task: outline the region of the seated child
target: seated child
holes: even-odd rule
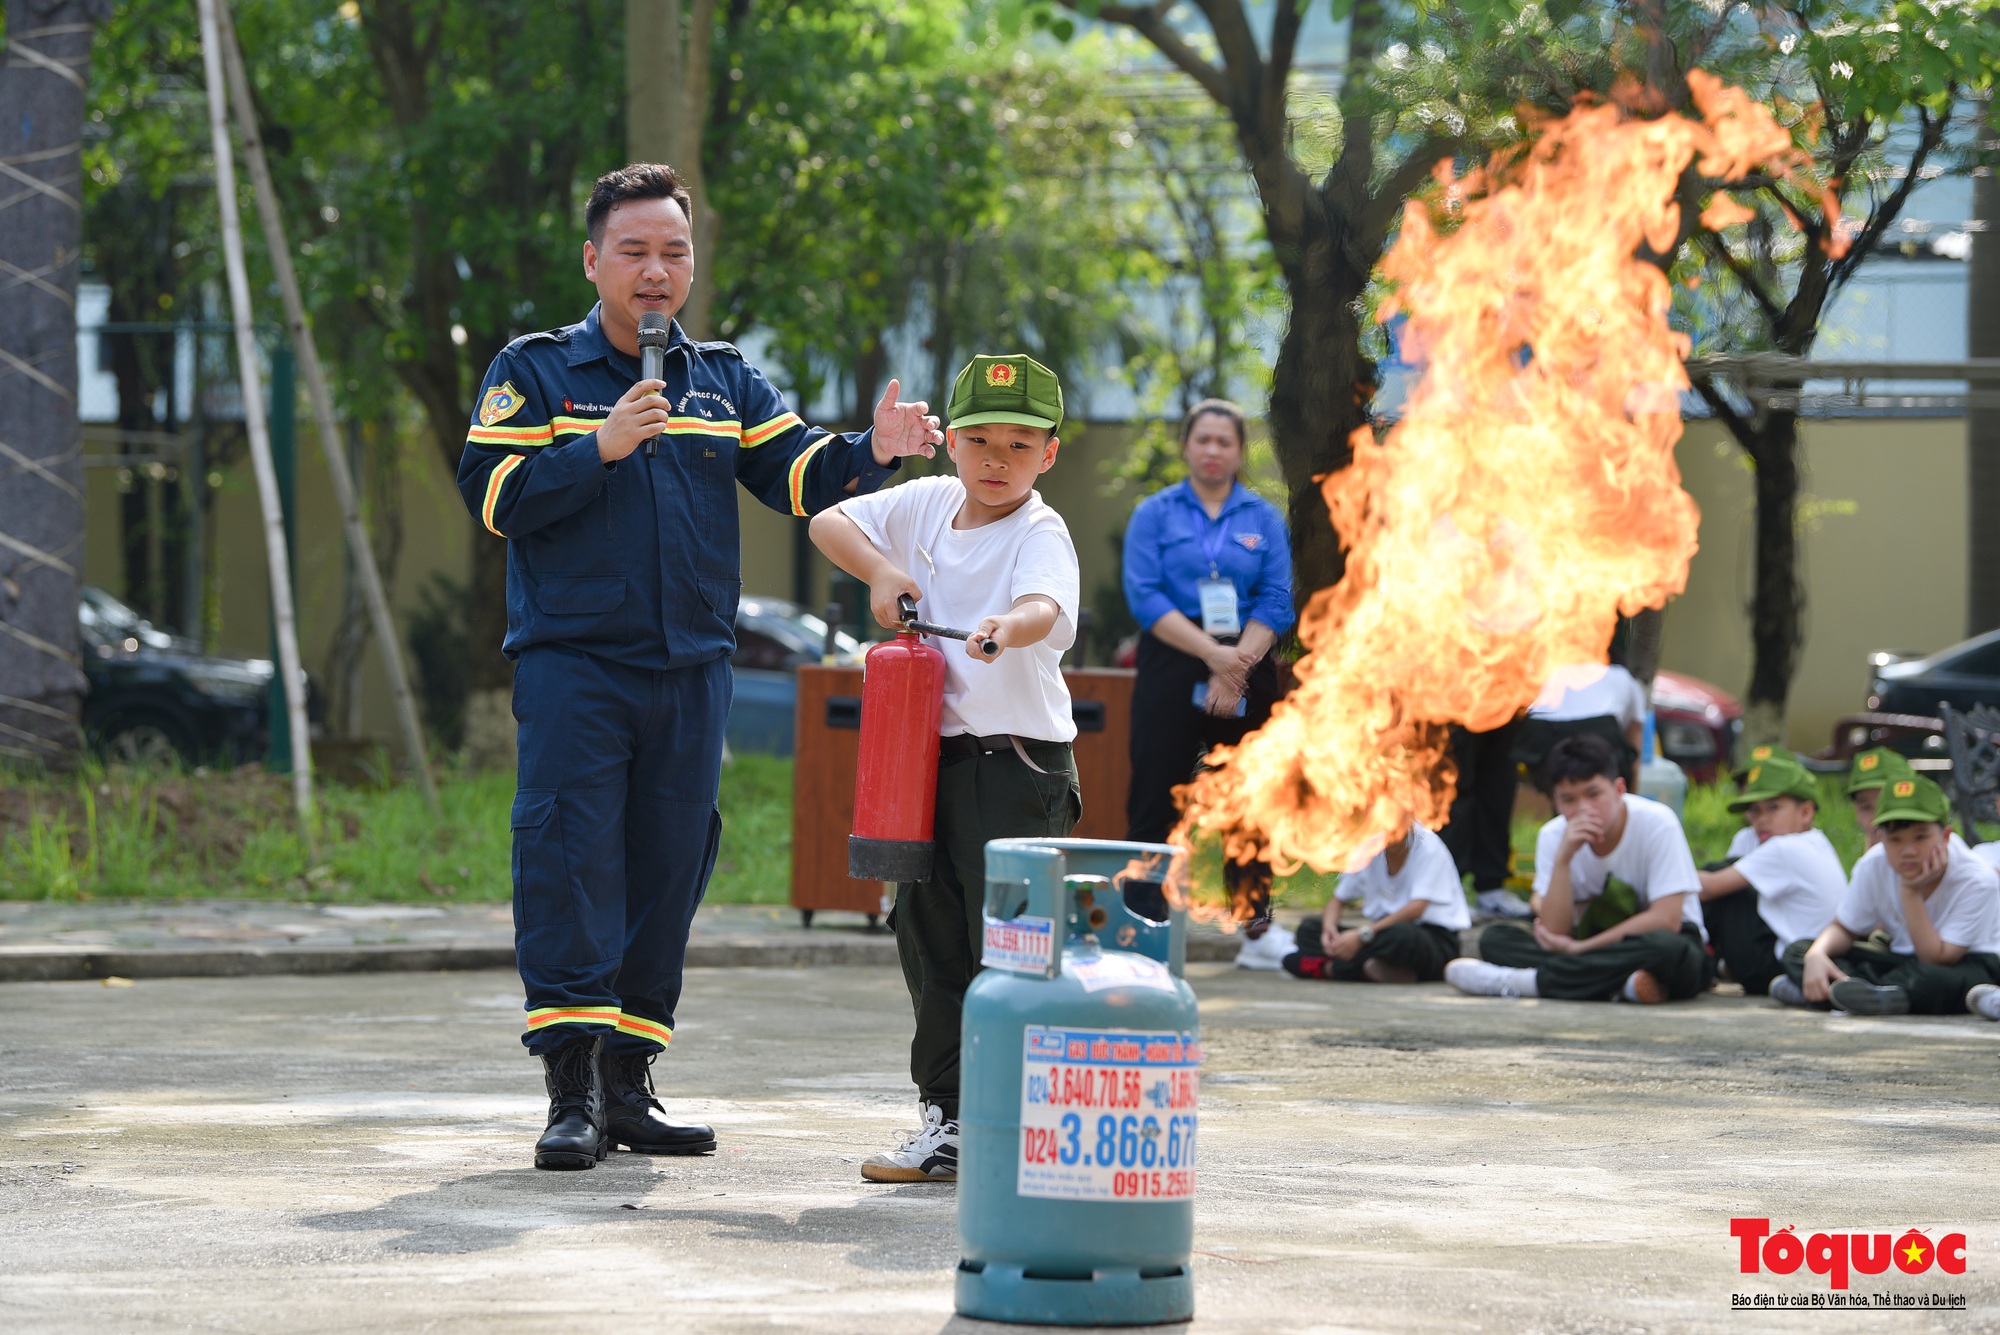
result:
[[[861,1176],[877,1183],[957,1180],[961,1006],[983,954],[986,843],[1000,837],[1069,835],[1081,811],[1071,743],[1077,733],[1059,659],[1075,638],[1079,583],[1078,560],[1064,521],[1032,488],[1056,460],[1063,397],[1055,374],[1028,357],[980,355],[959,374],[950,397],[947,448],[959,475],[922,477],[842,502],[812,519],[810,538],[836,565],[868,584],[871,609],[883,627],[899,626],[898,596],[914,596],[926,621],[973,630],[966,644],[940,643],[946,662],[931,878],[899,885],[892,920],[916,1019],[910,1069],[919,1093],[922,1125],[897,1148],[865,1159]],[[996,658],[981,653],[981,641],[1000,646]]]
[[[2000,983],[2000,877],[1951,835],[1949,802],[1937,785],[1924,777],[1895,778],[1883,789],[1875,817],[1882,841],[1859,859],[1833,922],[1812,942],[1794,942],[1783,955],[1788,979],[1772,985],[1771,994],[1790,1005],[1831,1005],[1854,1014],[1955,1014],[1983,1000],[1969,995],[1980,985]],[[1887,949],[1860,939],[1879,928],[1888,934]]]
[[[1886,747],[1876,747],[1857,753],[1852,759],[1846,791],[1854,806],[1857,820],[1865,838],[1864,848],[1872,848],[1880,839],[1875,824],[1875,814],[1881,790],[1893,780],[1914,778],[1914,771],[1905,757]]]
[[[1402,983],[1443,979],[1446,963],[1460,954],[1458,933],[1471,925],[1461,876],[1440,836],[1423,826],[1416,825],[1359,871],[1341,875],[1334,896],[1321,918],[1305,918],[1297,933],[1298,950],[1283,958],[1282,967],[1294,976],[1327,980]],[[1361,902],[1365,926],[1343,931],[1338,926],[1340,902]]]
[[[1743,791],[1729,806],[1745,815],[1759,843],[1726,868],[1698,872],[1703,922],[1717,957],[1748,995],[1765,995],[1774,979],[1783,977],[1782,953],[1792,941],[1812,941],[1832,920],[1847,879],[1837,853],[1824,833],[1814,828],[1818,789],[1815,778],[1790,754],[1776,750],[1747,769]]]
[[[1705,870],[1719,870],[1752,851],[1762,843],[1764,837],[1754,825],[1747,824],[1736,832],[1727,848],[1724,859],[1717,863],[1708,864]],[[1740,794],[1744,784],[1749,768],[1770,757],[1778,748],[1771,745],[1760,745],[1752,749],[1744,769],[1732,776]]]
[[[1694,997],[1712,982],[1701,917],[1698,874],[1679,820],[1666,805],[1626,793],[1617,754],[1605,738],[1578,734],[1558,741],[1547,758],[1548,774],[1558,815],[1538,835],[1532,905],[1538,918],[1532,930],[1505,921],[1488,926],[1479,944],[1482,960],[1458,959],[1446,966],[1446,981],[1473,995],[1589,1000],[1613,999],[1649,1003]]]

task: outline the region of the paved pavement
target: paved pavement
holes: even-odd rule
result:
[[[541,1106],[535,1072],[515,1042],[521,996],[511,975],[483,972],[7,985],[0,1000],[0,1331],[475,1332],[972,1332],[998,1329],[952,1317],[953,1188],[863,1185],[857,1162],[912,1120],[904,1064],[909,1002],[891,968],[697,970],[663,1072],[679,1111],[715,1122],[724,1150],[701,1161],[615,1157],[591,1173],[541,1174],[526,1165]],[[1729,996],[1662,1008],[1464,999],[1444,989],[1324,985],[1194,965],[1207,1041],[1196,1267],[1199,1332],[1705,1332],[1723,1330],[2000,1331],[2000,1027],[1968,1018],[1866,1020],[1787,1011]],[[1739,1276],[1729,1218],[1767,1215],[1777,1228],[1968,1234],[1966,1274],[1857,1278],[1851,1293],[1965,1295],[1967,1311],[1731,1312],[1732,1293],[1826,1294],[1818,1276]]]
[[[246,976],[291,973],[336,973],[511,968],[514,960],[511,909],[506,903],[427,905],[334,903],[218,899],[189,901],[139,900],[68,903],[0,901],[0,983],[89,979]],[[896,961],[894,942],[885,931],[871,931],[863,914],[822,911],[807,931],[797,910],[778,906],[706,905],[698,912],[690,945],[691,967],[889,965]],[[1242,940],[1202,926],[1190,936],[1191,959],[1232,960]]]

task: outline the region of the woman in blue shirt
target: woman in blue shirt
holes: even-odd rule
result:
[[[1131,722],[1128,839],[1162,841],[1179,819],[1171,789],[1189,780],[1209,748],[1236,743],[1267,720],[1281,687],[1271,649],[1293,623],[1289,542],[1282,515],[1236,480],[1245,455],[1244,413],[1231,402],[1208,398],[1190,409],[1180,428],[1188,479],[1146,498],[1134,511],[1123,540],[1123,584],[1128,606],[1141,627]],[[1249,922],[1252,940],[1262,937],[1268,921],[1271,872],[1268,864],[1229,864],[1225,872],[1238,920]]]

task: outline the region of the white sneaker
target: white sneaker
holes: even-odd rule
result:
[[[1451,960],[1445,967],[1445,980],[1455,988],[1470,995],[1510,998],[1533,998],[1538,996],[1536,973],[1532,968],[1510,968],[1466,957]]]
[[[956,1182],[960,1131],[955,1120],[946,1120],[939,1106],[920,1102],[924,1125],[913,1131],[900,1132],[903,1142],[895,1149],[871,1156],[862,1162],[861,1173],[865,1180],[877,1182]]]
[[[1525,920],[1534,916],[1528,904],[1512,892],[1504,889],[1495,888],[1479,892],[1475,896],[1475,908],[1480,914],[1490,918],[1506,920]]]
[[[1272,922],[1260,938],[1245,938],[1235,961],[1235,967],[1265,971],[1280,971],[1284,958],[1297,950],[1295,933]]]
[[[1772,981],[1768,989],[1769,996],[1780,1004],[1791,1007],[1807,1007],[1808,1003],[1799,984],[1795,982],[1787,975],[1782,975]],[[1970,1005],[1970,994],[1968,994],[1968,1009]]]
[[[1976,985],[1967,992],[1964,1001],[1967,1011],[1991,1021],[2000,1022],[2000,987],[1989,983]]]

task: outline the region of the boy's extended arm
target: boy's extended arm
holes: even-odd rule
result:
[[[1749,888],[1750,884],[1744,873],[1733,865],[1717,871],[1697,871],[1700,884],[1699,898],[1703,903]]]
[[[1833,961],[1833,957],[1843,955],[1853,947],[1856,936],[1837,919],[1821,932],[1805,955],[1803,965],[1802,991],[1807,1001],[1822,1002],[1830,1000],[1829,987],[1833,983],[1848,977]]]
[[[895,629],[901,625],[898,598],[903,595],[916,599],[921,594],[913,579],[878,550],[854,521],[835,508],[821,511],[812,518],[809,529],[811,540],[828,559],[848,574],[869,585],[871,610],[884,628]]]
[[[989,641],[1000,646],[1000,651],[1030,646],[1045,639],[1053,632],[1061,613],[1054,599],[1042,594],[1026,594],[1017,599],[1008,613],[984,618],[966,642],[966,653],[977,661],[992,661],[998,654],[987,655],[980,650],[981,641]]]

